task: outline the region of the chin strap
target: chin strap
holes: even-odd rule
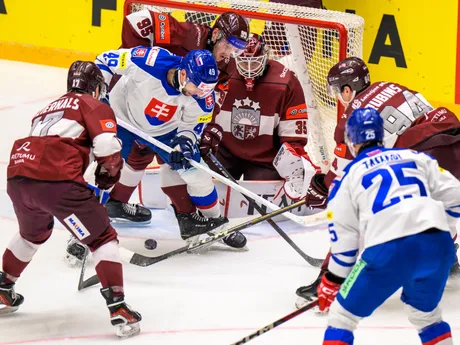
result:
[[[182,92],[182,91],[185,86],[185,84],[183,85],[181,85],[180,80],[180,71],[181,70],[177,69],[176,70],[174,73],[172,80],[173,85],[172,86],[179,91]]]

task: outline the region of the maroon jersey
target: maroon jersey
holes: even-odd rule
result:
[[[358,94],[341,117],[336,127],[334,137],[336,144],[334,161],[326,179],[326,184],[330,183],[335,176],[341,173],[344,168],[353,158],[346,145],[344,138],[346,121],[353,110],[360,108],[373,108],[377,110],[383,118],[385,133],[384,142],[386,147],[392,148],[400,135],[408,128],[410,127],[413,121],[433,108],[421,94],[396,83],[382,82],[378,82],[372,84],[362,92]]]
[[[283,142],[288,142],[294,145],[305,146],[307,142],[307,122],[308,114],[304,94],[300,83],[293,73],[278,62],[269,59],[267,71],[257,80],[253,91],[246,91],[245,80],[237,73],[233,73],[228,82],[228,92],[216,89],[217,106],[213,115],[213,121],[221,125],[224,131],[223,141],[220,145],[225,147],[230,153],[239,158],[255,162],[271,164]]]
[[[95,99],[91,95],[74,93],[70,92],[48,105],[33,118],[30,132],[28,137],[16,140],[12,149],[7,174],[8,179],[20,176],[45,181],[73,181],[86,184],[83,178],[83,174],[89,163],[91,149],[98,162],[112,174],[115,167],[121,168],[121,158],[120,154],[121,144],[116,135],[116,121],[112,109],[107,105]]]
[[[122,44],[121,48],[132,48],[138,46],[158,46],[164,48],[177,55],[184,56],[191,50],[204,49],[211,50],[209,43],[211,39],[211,28],[207,26],[190,22],[180,22],[170,15],[152,11],[146,9],[141,11],[131,13],[124,18],[122,30]],[[227,59],[218,62],[218,67],[221,72],[219,79],[227,79],[230,73]]]

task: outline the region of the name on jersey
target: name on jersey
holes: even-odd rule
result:
[[[60,99],[51,103],[37,114],[37,116],[45,113],[48,112],[65,109],[69,109],[78,110],[79,108],[79,100],[75,98],[69,97],[70,98],[66,98]]]
[[[398,154],[396,154],[392,153],[394,154],[375,156],[377,157],[372,157],[363,162],[366,168],[367,169],[371,168],[379,164],[386,162],[401,160],[403,158]]]
[[[367,103],[366,107],[375,108],[373,109],[379,110],[380,106],[391,98],[403,91],[401,88],[393,84],[389,84],[388,86],[384,88],[379,91],[379,87],[374,90],[371,90],[370,94],[366,94],[362,99],[355,100],[352,105],[353,109],[360,108],[363,102],[373,94],[378,93]]]

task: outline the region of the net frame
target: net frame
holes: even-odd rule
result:
[[[283,24],[291,27],[291,37],[294,26],[311,27],[317,29],[331,30],[337,32],[338,46],[337,63],[348,56],[355,56],[362,57],[362,40],[364,21],[361,17],[351,14],[340,12],[260,1],[246,0],[229,0],[225,1],[213,0],[197,0],[201,3],[192,3],[185,0],[126,0],[124,6],[124,16],[134,12],[132,9],[141,6],[151,6],[159,9],[164,8],[183,11],[219,15],[225,12],[230,11],[237,13],[249,19]],[[318,110],[308,71],[305,57],[300,56],[296,61],[301,67],[296,70],[292,69],[296,74],[303,87],[309,114],[307,150],[315,163],[320,166],[324,173],[329,170],[335,144],[333,140],[333,133],[325,133],[323,116]],[[337,123],[344,110],[343,106],[334,99],[336,106],[335,123]],[[275,13],[268,13],[266,9],[280,11],[280,7],[288,13],[302,13],[305,17]],[[353,30],[354,44],[358,43],[358,49],[350,48],[349,29]],[[252,9],[248,10],[234,7],[241,5]],[[354,16],[353,20],[342,22],[347,17]],[[324,74],[324,86],[328,83]],[[222,6],[222,4],[230,5],[230,7]],[[316,16],[322,18],[316,20]],[[351,50],[353,54],[349,54]]]

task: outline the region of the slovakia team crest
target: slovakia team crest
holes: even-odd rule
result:
[[[172,105],[162,102],[156,98],[152,98],[148,105],[144,110],[145,115],[147,120],[150,124],[154,126],[158,126],[163,124],[171,120],[175,113],[178,107],[177,105]]]
[[[231,118],[231,127],[232,133],[234,137],[240,140],[249,140],[254,139],[259,135],[260,121],[261,118],[260,113],[260,107],[258,102],[254,102],[247,97],[241,100],[236,99],[233,105],[232,113]]]

